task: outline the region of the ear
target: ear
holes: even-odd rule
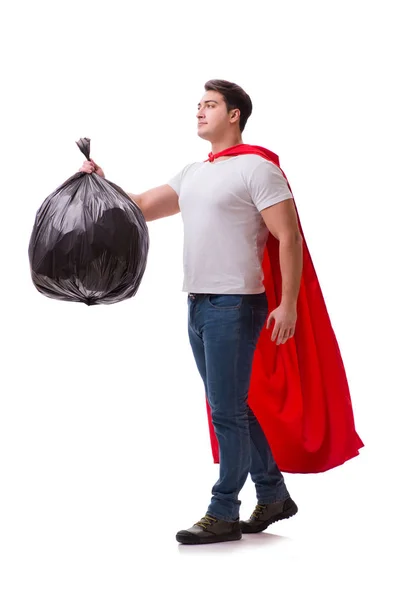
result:
[[[234,122],[239,121],[240,117],[240,110],[238,109],[233,109],[231,115],[231,122]]]

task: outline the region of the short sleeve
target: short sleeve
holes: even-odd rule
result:
[[[191,165],[192,163],[189,164],[185,166],[185,167],[169,180],[168,179],[167,183],[177,194],[179,197],[183,179],[188,169]]]
[[[270,161],[265,160],[257,166],[252,173],[248,183],[249,191],[252,200],[259,211],[289,198],[293,198],[285,178],[280,168]]]

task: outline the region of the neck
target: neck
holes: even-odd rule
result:
[[[216,154],[226,149],[239,144],[243,144],[241,134],[235,134],[233,135],[231,134],[218,141],[212,142],[212,154]]]

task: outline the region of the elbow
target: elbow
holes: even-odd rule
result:
[[[133,193],[128,193],[129,198],[137,205],[142,209],[142,200],[140,196],[141,195],[131,194]]]
[[[300,232],[299,231],[295,232],[286,233],[279,236],[279,243],[286,245],[295,246],[300,246],[300,248],[303,244],[303,238]]]
[[[136,195],[131,193],[128,193],[129,198],[139,207],[144,217],[146,222],[152,220],[146,215],[145,208],[143,205],[143,200],[140,195]]]

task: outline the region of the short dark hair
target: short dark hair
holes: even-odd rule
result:
[[[240,119],[239,126],[242,133],[248,120],[252,112],[252,102],[250,97],[241,87],[234,83],[224,80],[214,79],[206,82],[204,87],[206,91],[216,91],[222,94],[227,107],[227,111],[237,108],[240,110]]]

